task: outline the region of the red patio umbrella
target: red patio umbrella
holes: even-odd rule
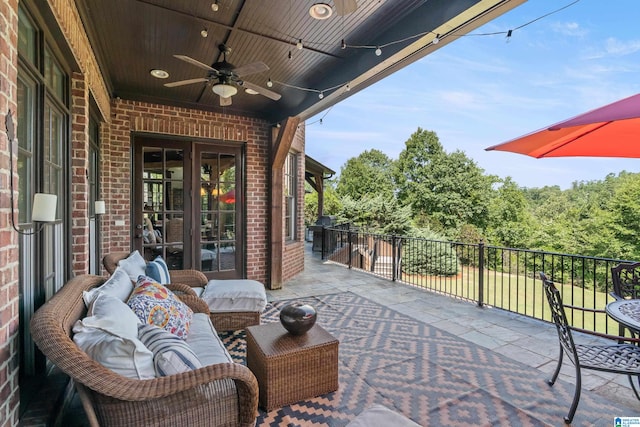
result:
[[[220,196],[219,200],[223,202],[224,203],[231,204],[235,203],[235,191],[236,190],[232,189],[231,190],[224,194]]]
[[[640,93],[607,105],[501,144],[486,148],[488,150],[508,151],[528,155],[536,158],[582,156],[640,158]]]

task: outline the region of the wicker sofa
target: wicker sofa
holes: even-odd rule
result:
[[[222,310],[210,309],[210,317],[214,326],[217,331],[231,331],[245,328],[248,326],[260,324],[260,317],[264,306],[261,308],[249,311],[245,310],[224,309]],[[184,270],[169,270],[172,286],[176,286],[172,290],[179,292],[182,291],[194,297],[199,297],[209,282],[207,278],[202,272],[190,269]],[[106,270],[109,274],[113,274],[120,261],[127,258],[131,253],[126,252],[113,252],[106,255],[103,259],[103,264]],[[226,280],[211,281],[211,282],[222,284],[226,282],[241,287],[244,285],[255,285],[259,283],[251,280],[238,280],[230,279]],[[264,302],[266,305],[266,295],[264,292],[264,285],[259,284],[263,294]],[[180,285],[186,285],[185,287],[179,288]]]
[[[72,378],[75,383],[83,405],[92,426],[174,426],[178,425],[199,426],[253,426],[257,417],[258,387],[256,379],[249,369],[238,363],[220,363],[173,375],[142,380],[127,378],[103,366],[81,351],[72,338],[74,323],[87,315],[82,293],[104,283],[104,278],[92,275],[81,275],[72,279],[35,313],[30,325],[34,341],[47,358]],[[202,304],[196,297],[183,295],[179,298],[197,314]]]

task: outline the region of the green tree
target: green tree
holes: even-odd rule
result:
[[[424,228],[412,230],[411,235],[421,240],[407,239],[403,245],[402,266],[403,272],[410,274],[429,275],[441,275],[448,276],[457,275],[459,268],[459,261],[454,248],[444,237],[429,229]],[[431,240],[430,244],[425,244],[421,239]]]
[[[349,159],[341,169],[341,171],[336,190],[339,196],[344,197],[349,197],[356,200],[369,196],[382,195],[386,198],[392,198],[394,192],[393,181],[391,173],[393,162],[387,155],[376,149],[365,151],[358,156]]]
[[[499,188],[494,192],[494,196],[489,205],[488,223],[486,233],[490,243],[509,247],[526,248],[530,241],[531,230],[532,226],[532,220],[528,202],[522,191],[510,177],[507,177]]]
[[[398,190],[398,196],[402,204],[412,206],[414,217],[421,218],[420,223],[429,225],[431,229],[443,231],[450,236],[455,236],[462,224],[471,224],[483,229],[486,223],[492,184],[497,181],[497,177],[484,175],[482,170],[461,151],[446,154],[435,132],[419,129],[405,142],[405,149],[401,152],[396,164],[394,176]]]
[[[618,181],[611,198],[609,200],[605,210],[610,213],[609,221],[609,229],[612,230],[619,248],[612,247],[608,250],[615,252],[612,255],[618,258],[629,260],[640,260],[640,245],[638,239],[640,232],[640,174],[624,173],[619,176]]]
[[[342,202],[338,195],[337,195],[333,181],[327,180],[325,183],[324,192],[323,211],[324,215],[337,215],[342,209]],[[304,212],[305,222],[306,226],[314,224],[318,218],[318,193],[312,189],[308,183],[305,183]]]
[[[373,233],[406,235],[411,229],[411,210],[409,206],[401,207],[394,197],[390,199],[381,194],[373,196],[366,196],[358,200],[355,200],[348,196],[342,199],[343,206],[338,216],[339,222],[349,222],[363,231]]]

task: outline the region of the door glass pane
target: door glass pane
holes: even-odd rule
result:
[[[135,233],[143,238],[144,259],[150,260],[160,255],[165,259],[170,269],[185,269],[184,251],[185,247],[184,200],[184,151],[180,149],[175,149],[155,147],[143,147],[142,200],[142,215],[143,223],[137,225],[140,229]]]
[[[201,267],[203,271],[220,271],[236,269],[235,251],[236,245],[236,181],[236,164],[237,156],[212,152],[202,152],[200,156],[200,204],[202,223],[200,238],[200,253]]]
[[[18,13],[19,22],[18,31],[18,52],[28,61],[32,64],[36,65],[36,29],[22,8],[20,7]]]
[[[64,75],[60,67],[55,60],[48,47],[45,51],[44,65],[45,67],[45,80],[49,90],[63,103],[65,99],[64,94]]]
[[[61,191],[63,183],[62,164],[62,154],[65,138],[64,121],[64,117],[63,113],[46,100],[45,107],[44,150],[43,189],[45,193],[55,194],[58,196],[57,200],[56,219],[62,218],[62,208],[64,205],[64,196]]]
[[[34,125],[33,115],[35,103],[35,84],[32,80],[19,77],[17,85],[18,102],[17,100],[17,120],[18,123],[16,136],[18,140],[18,160],[17,164],[18,172],[18,185],[19,191],[18,204],[19,210],[18,223],[24,223],[29,222],[31,206],[30,200],[32,199],[33,191],[33,161]]]
[[[180,212],[184,210],[184,206],[183,181],[184,177],[183,154],[182,150],[169,149],[165,149],[165,160],[166,196],[166,207],[167,211],[178,211]]]

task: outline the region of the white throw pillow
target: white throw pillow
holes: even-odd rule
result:
[[[73,339],[80,349],[97,362],[119,374],[133,379],[149,379],[155,377],[155,370],[153,362],[153,354],[137,337],[137,327],[139,320],[126,304],[115,297],[104,294],[98,294],[90,308],[90,315],[76,322],[73,328],[74,335]]]
[[[122,301],[126,301],[133,290],[133,283],[130,279],[126,271],[121,267],[117,267],[114,272],[104,284],[96,288],[83,292],[83,300],[88,308],[96,298],[99,293],[102,293],[113,296]]]
[[[163,329],[153,325],[143,324],[139,324],[139,339],[154,354],[154,363],[157,376],[166,376],[180,373],[200,368],[202,365],[197,356],[185,341],[173,334]]]
[[[138,324],[142,322],[138,317],[125,302],[121,301],[117,298],[106,294],[100,293],[96,297],[89,309],[88,315],[84,319],[80,320],[83,326],[90,328],[98,328],[117,336],[122,336],[128,338],[138,338]]]
[[[136,250],[130,254],[127,258],[123,259],[118,262],[118,266],[121,266],[125,270],[129,277],[131,281],[136,282],[140,275],[145,275],[146,264],[145,260],[138,250]]]

